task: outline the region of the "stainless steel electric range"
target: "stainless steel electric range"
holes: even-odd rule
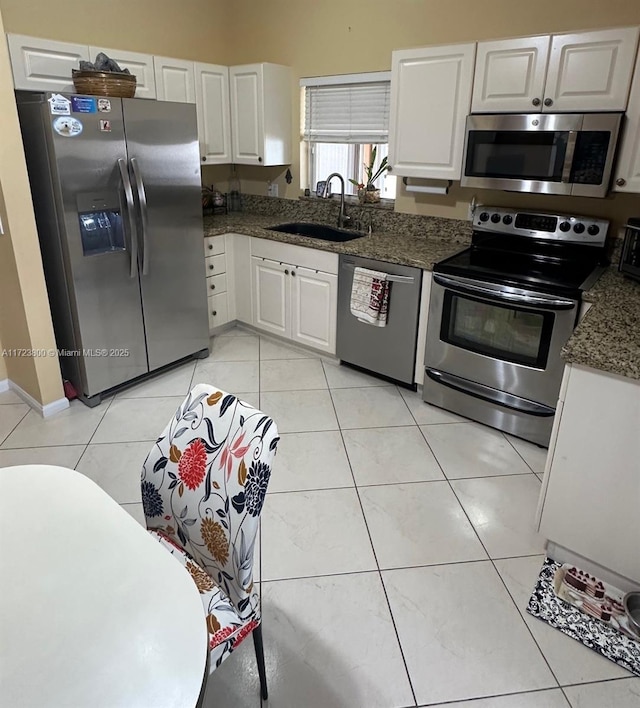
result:
[[[580,311],[581,295],[602,273],[605,262],[605,241],[609,223],[601,219],[557,214],[520,212],[503,208],[481,207],[473,217],[472,247],[439,263],[434,268],[428,319],[423,400],[542,446],[548,446],[563,370],[560,352],[575,327]]]

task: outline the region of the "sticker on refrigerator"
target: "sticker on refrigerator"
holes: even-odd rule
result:
[[[82,133],[83,127],[82,123],[76,118],[64,116],[60,116],[53,121],[53,128],[58,134],[64,137],[74,137],[79,135]]]
[[[50,105],[50,111],[51,115],[70,115],[70,100],[59,94],[52,94],[48,101]]]
[[[99,112],[111,112],[111,104],[109,99],[103,98],[97,98],[97,107]]]
[[[97,103],[95,98],[79,96],[71,96],[71,108],[73,113],[97,113]]]
[[[101,132],[111,132],[112,128],[111,127],[111,121],[109,120],[100,120],[99,123],[99,128]]]

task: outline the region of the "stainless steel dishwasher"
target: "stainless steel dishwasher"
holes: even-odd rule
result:
[[[414,380],[416,349],[422,274],[422,269],[353,256],[341,255],[339,261],[337,333],[336,354],[342,361],[381,375],[415,388]],[[387,273],[390,287],[387,323],[384,327],[373,326],[360,321],[350,312],[350,304],[354,271],[357,266]]]

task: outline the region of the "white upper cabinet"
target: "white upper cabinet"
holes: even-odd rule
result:
[[[238,164],[267,165],[282,165],[291,163],[291,151],[292,75],[290,67],[266,63],[229,67],[231,110],[232,162]]]
[[[72,69],[78,69],[80,60],[90,61],[88,46],[12,34],[8,34],[7,38],[15,88],[22,90],[62,92],[73,93]]]
[[[197,117],[201,159],[204,164],[228,164],[232,162],[231,155],[229,83],[229,67],[211,64],[195,63],[195,82]]]
[[[638,40],[639,27],[628,27],[619,29],[479,42],[473,89],[472,113],[492,112],[560,112],[625,111]]]
[[[511,112],[522,113],[541,110],[551,38],[547,35],[542,36],[483,42],[478,43],[471,110],[475,113]]]
[[[392,53],[391,104],[389,144],[389,162],[393,174],[411,177],[456,180],[460,179],[466,117],[470,110],[473,72],[476,49],[475,43],[396,51]]]
[[[196,103],[195,86],[195,71],[193,62],[177,59],[153,56],[157,100],[162,100],[187,103]]]
[[[571,111],[624,111],[626,107],[638,41],[639,27],[624,28],[553,36],[552,40],[544,99],[544,111],[554,112]]]
[[[639,52],[626,114],[623,125],[621,142],[618,151],[618,160],[614,174],[613,189],[617,191],[640,193],[640,52]]]
[[[153,56],[141,53],[95,47],[89,47],[90,61],[94,61],[98,53],[102,52],[118,63],[122,69],[129,69],[130,73],[135,75],[137,80],[135,98],[156,99],[156,88],[154,71]]]

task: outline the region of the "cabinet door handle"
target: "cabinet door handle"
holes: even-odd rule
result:
[[[209,265],[209,270],[214,270],[214,265]]]
[[[535,106],[539,106],[541,104],[541,100],[537,97],[532,100],[532,104]]]
[[[287,269],[285,269],[284,273],[286,274],[284,275],[289,275],[289,270]]]
[[[202,162],[206,162],[207,158],[204,154],[201,159],[202,159]]]
[[[296,274],[296,272],[292,270],[291,273],[292,276],[295,276]]]
[[[213,312],[212,310],[212,315],[215,316],[217,315],[217,311],[215,309]]]
[[[547,106],[551,106],[553,105],[553,101],[551,98],[548,98],[544,99],[544,105]]]
[[[211,284],[210,287],[211,290],[215,290],[215,284]]]
[[[615,183],[616,183],[617,186],[625,186],[626,184],[626,180],[623,178],[618,178]]]
[[[211,244],[208,245],[208,250],[213,250],[213,245]]]
[[[258,162],[262,162],[262,157],[258,157]]]
[[[388,169],[389,172],[391,172],[393,168],[391,168],[393,167],[389,165],[387,169]]]

